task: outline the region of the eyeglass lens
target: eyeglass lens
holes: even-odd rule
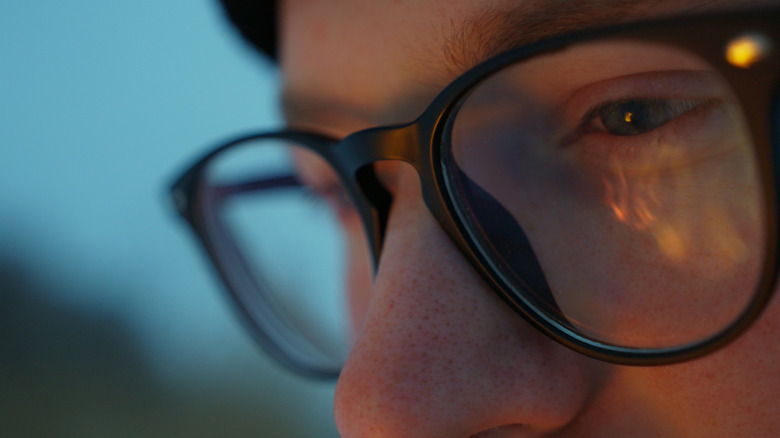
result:
[[[762,267],[766,224],[754,145],[742,110],[732,90],[715,69],[699,57],[680,48],[640,42],[602,41],[582,44],[505,68],[480,84],[467,96],[450,120],[445,159],[450,161],[450,189],[460,214],[487,258],[504,268],[505,281],[520,289],[529,284],[521,274],[528,255],[514,250],[512,244],[522,238],[517,230],[524,231],[550,290],[524,290],[541,311],[595,340],[627,347],[648,348],[676,347],[708,338],[729,326],[743,311],[756,291]]]
[[[228,150],[211,160],[203,180],[203,202],[209,204],[204,210],[214,212],[207,217],[212,235],[218,236],[217,258],[238,296],[240,303],[267,336],[300,366],[328,370],[339,370],[349,350],[353,329],[348,308],[359,307],[344,291],[359,288],[357,283],[370,281],[370,267],[362,224],[336,175],[324,160],[305,148],[278,139],[255,139]]]

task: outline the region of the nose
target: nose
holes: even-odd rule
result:
[[[375,280],[364,324],[337,385],[335,405],[337,425],[343,437],[415,437],[532,436],[564,428],[577,416],[589,394],[587,360],[550,340],[530,326],[481,281],[434,220],[422,202],[416,177],[406,169],[400,176],[378,273]]]

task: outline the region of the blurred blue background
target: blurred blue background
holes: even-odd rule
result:
[[[164,198],[170,179],[207,147],[229,134],[280,125],[276,106],[278,79],[275,69],[241,43],[212,0],[111,2],[0,1],[0,286],[0,436],[115,437],[212,436],[311,437],[337,436],[331,418],[333,385],[303,381],[279,368],[262,354],[238,322],[198,247]]]

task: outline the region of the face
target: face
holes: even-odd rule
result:
[[[697,360],[659,367],[630,367],[607,364],[570,351],[539,333],[500,300],[473,270],[424,206],[416,172],[402,164],[380,165],[380,175],[395,197],[378,272],[372,282],[369,275],[367,250],[354,216],[344,210],[339,213],[350,237],[350,285],[355,344],[339,380],[336,395],[336,421],[343,437],[373,437],[670,436],[776,436],[780,431],[777,395],[780,391],[780,344],[775,342],[780,324],[780,303],[775,299],[754,326],[729,346]],[[546,36],[544,32],[656,15],[687,13],[714,2],[585,2],[554,9],[551,2],[474,0],[346,1],[291,0],[282,2],[281,64],[285,80],[285,108],[290,124],[340,137],[373,126],[407,122],[416,118],[441,89],[476,62],[509,48],[490,41],[514,42]],[[533,187],[552,180],[512,213],[528,230],[542,264],[557,274],[548,279],[555,291],[603,283],[604,279],[589,277],[583,263],[601,263],[615,289],[669,290],[689,272],[710,270],[711,283],[696,285],[686,292],[693,296],[718,284],[723,295],[754,281],[757,263],[745,249],[759,245],[764,236],[753,233],[755,200],[733,192],[722,195],[746,214],[736,216],[714,204],[699,204],[697,211],[686,211],[686,188],[712,186],[723,174],[744,175],[746,159],[738,149],[724,148],[726,160],[683,173],[676,171],[679,157],[667,154],[655,159],[617,161],[572,153],[571,161],[598,163],[576,174],[577,185],[611,208],[597,210],[585,204],[575,207],[590,213],[575,226],[567,226],[565,210],[555,211],[568,201],[555,190],[572,181],[558,177],[560,169],[531,147],[524,172]],[[599,48],[594,46],[575,74],[548,65],[572,65],[572,60],[545,59],[546,71],[563,71],[555,80],[534,73],[533,66],[506,76],[506,82],[527,84],[522,96],[540,107],[553,107],[559,84],[599,83],[599,67],[611,62],[629,78],[643,60],[681,65],[673,54],[648,50],[629,63],[627,55],[599,58]],[[504,176],[518,172],[478,166],[487,160],[465,147],[459,159],[469,175],[499,198],[513,193]],[[523,25],[523,36],[497,35],[496,16],[516,16]],[[638,266],[667,266],[665,278],[653,278],[652,273],[624,269],[619,254],[637,254],[628,262]],[[576,227],[592,227],[591,234],[604,236],[595,246],[577,244]],[[741,123],[735,115],[714,109],[700,123]],[[303,178],[324,179],[321,169],[301,159]],[[563,310],[586,319],[592,313],[585,304],[570,300],[576,308]],[[714,246],[730,257],[729,263],[707,263]],[[611,329],[642,317],[623,306],[626,321],[610,320]],[[665,171],[648,178],[647,162],[662,163]],[[658,197],[681,200],[671,208],[652,205]],[[687,144],[712,143],[712,139],[689,137]],[[635,307],[645,309],[658,305],[652,297]],[[659,323],[660,328],[672,326],[683,314]],[[552,229],[572,229],[572,235],[555,234]],[[739,139],[720,139],[721,144],[740,144]],[[669,228],[689,232],[669,237]],[[535,136],[556,135],[537,128]],[[721,2],[714,7],[729,7],[739,2]],[[620,53],[621,47],[608,47],[610,53]],[[610,220],[621,227],[602,227]],[[477,112],[480,95],[472,99]],[[571,203],[590,199],[585,194]],[[490,98],[490,88],[479,91]]]

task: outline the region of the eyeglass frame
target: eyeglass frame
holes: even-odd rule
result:
[[[228,149],[251,140],[272,139],[290,141],[319,155],[337,172],[363,221],[376,272],[383,244],[392,197],[377,177],[372,164],[393,159],[411,164],[420,177],[423,199],[429,211],[479,275],[503,300],[535,328],[562,345],[592,358],[621,365],[650,366],[686,361],[719,349],[736,338],[756,320],[773,295],[778,275],[778,205],[780,201],[780,170],[780,154],[775,151],[780,133],[780,124],[771,122],[780,118],[780,55],[776,54],[748,69],[735,68],[724,59],[724,44],[748,32],[756,32],[771,38],[775,50],[780,50],[780,7],[754,10],[723,12],[622,24],[594,30],[585,30],[516,48],[480,63],[449,84],[416,120],[406,124],[378,127],[359,131],[339,140],[316,133],[293,130],[245,135],[234,139],[213,150],[185,171],[171,186],[171,195],[177,210],[198,236],[237,305],[263,347],[275,358],[296,371],[314,377],[337,377],[339,370],[314,370],[293,360],[263,332],[244,305],[241,292],[231,287],[229,264],[218,257],[219,238],[211,235],[202,211],[198,209],[198,181],[211,159]],[[448,120],[469,91],[486,79],[509,65],[584,42],[617,39],[666,44],[688,50],[711,64],[731,86],[744,110],[753,141],[765,205],[766,231],[764,263],[755,295],[744,311],[729,327],[699,342],[667,348],[628,348],[600,342],[582,335],[536,308],[526,295],[529,291],[515,291],[500,274],[500,270],[482,251],[459,215],[451,194],[442,158],[442,145]]]

